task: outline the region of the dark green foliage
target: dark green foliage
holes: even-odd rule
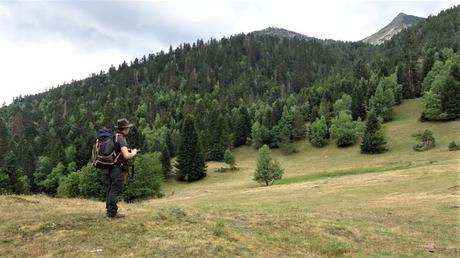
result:
[[[229,165],[232,170],[236,169],[236,163],[235,158],[231,151],[228,149],[227,149],[224,154],[224,162]]]
[[[34,174],[34,182],[38,187],[38,191],[40,192],[45,191],[44,182],[49,174],[50,174],[53,168],[53,166],[50,158],[45,156],[40,156],[37,161],[36,170]]]
[[[161,161],[163,168],[164,178],[168,178],[170,174],[171,170],[171,151],[174,151],[171,138],[170,131],[167,127],[163,126],[157,128],[153,128],[148,127],[144,129],[143,133],[145,136],[145,141],[143,145],[146,146],[145,151],[152,152],[161,152]]]
[[[348,94],[343,94],[341,98],[336,101],[333,106],[334,112],[335,115],[338,116],[340,112],[351,113],[351,108],[352,100],[351,96],[347,95]]]
[[[76,158],[76,148],[72,145],[68,146],[67,146],[64,151],[65,153],[65,162],[67,163],[74,162]]]
[[[107,188],[108,187],[107,172],[106,170],[99,170],[95,168],[89,163],[76,173],[80,173],[79,191],[81,197],[100,200],[105,200]]]
[[[423,94],[424,109],[421,116],[422,120],[451,120],[460,117],[460,54],[453,53],[451,49],[444,49],[439,55],[445,56],[445,61],[436,61],[433,66],[432,70],[428,73],[423,83],[423,88],[425,91]]]
[[[271,157],[270,150],[267,145],[263,145],[258,152],[257,163],[257,167],[254,176],[254,180],[261,184],[265,184],[267,186],[273,184],[275,180],[281,179],[283,174],[283,170],[279,162]]]
[[[374,94],[371,98],[369,102],[369,108],[374,110],[377,116],[382,118],[384,122],[385,121],[390,121],[393,116],[393,107],[395,103],[393,90],[390,88],[385,88],[385,80],[381,80]]]
[[[8,193],[19,193],[18,191],[20,187],[18,187],[18,177],[20,176],[21,172],[22,171],[17,171],[15,154],[11,151],[10,151],[6,153],[6,154],[3,158],[3,164],[1,164],[0,171],[0,184],[2,185],[2,189],[0,189],[1,192]]]
[[[211,113],[212,120],[208,128],[209,132],[207,134],[209,138],[207,146],[206,155],[206,160],[223,161],[225,150],[230,146],[229,130],[227,126],[223,116],[220,111]]]
[[[317,147],[321,147],[326,145],[327,144],[327,140],[328,130],[325,117],[323,115],[321,118],[317,118],[311,125],[309,129],[309,140],[312,145]]]
[[[26,194],[30,193],[31,189],[30,182],[27,175],[23,175],[18,178],[17,190],[16,191],[17,193]]]
[[[362,78],[359,82],[356,87],[353,88],[352,98],[351,109],[353,119],[356,120],[359,118],[363,119],[364,117],[365,119],[366,113],[367,97],[365,93],[367,92],[367,82]]]
[[[373,109],[368,114],[368,119],[367,117],[361,148],[361,153],[372,154],[382,153],[387,150],[386,146],[386,142],[383,131],[381,128],[381,125],[376,113]]]
[[[300,109],[301,108],[296,108],[293,113],[292,122],[292,131],[291,135],[294,141],[295,140],[300,140],[305,138],[306,134],[306,127],[304,118]]]
[[[62,163],[58,163],[51,171],[51,173],[47,175],[46,179],[39,184],[39,186],[43,187],[44,191],[48,194],[53,196],[56,195],[58,186],[59,186],[60,179],[65,176],[65,167]]]
[[[263,125],[256,121],[252,126],[251,134],[253,146],[257,149],[259,149],[262,145],[266,144],[270,144],[272,141],[272,135],[269,129],[268,129]]]
[[[347,146],[352,145],[356,142],[357,138],[357,132],[356,123],[352,121],[352,117],[350,113],[345,111],[340,111],[337,117],[333,118],[332,121],[330,131],[331,137],[335,140],[337,147],[343,147]]]
[[[241,106],[238,110],[235,123],[234,130],[233,128],[234,140],[233,145],[236,147],[246,144],[246,141],[249,136],[250,138],[251,132],[251,128],[252,126],[250,117],[247,110],[244,106]]]
[[[416,145],[412,148],[417,151],[425,151],[427,150],[435,147],[435,139],[431,130],[426,129],[423,131],[421,131],[413,135],[417,140],[418,141]]]
[[[460,150],[460,144],[458,144],[454,141],[453,141],[449,143],[448,147],[449,151],[456,151]]]
[[[194,117],[189,115],[185,119],[182,127],[181,134],[181,142],[177,159],[176,167],[178,175],[178,180],[183,181],[190,182],[200,180],[206,176],[206,167],[204,153],[201,141],[196,128],[195,121]]]
[[[152,197],[161,197],[162,195],[160,187],[163,180],[163,170],[160,158],[162,153],[156,152],[154,153],[149,153],[138,156],[135,160],[135,174],[134,178],[130,177],[128,178],[122,195],[124,200],[128,202],[136,200],[144,199]]]
[[[286,126],[283,126],[280,133],[281,143],[280,141],[279,146],[284,155],[288,155],[294,152],[294,149],[292,145],[291,140],[292,136],[291,135],[291,131],[290,127]]]
[[[8,174],[7,171],[6,172],[4,168],[0,169],[0,194],[5,194],[10,192],[11,190],[10,185],[11,187],[10,179]]]
[[[80,183],[80,173],[76,172],[72,172],[65,177],[61,177],[59,184],[59,186],[57,192],[57,196],[62,197],[68,197],[72,198],[77,197],[80,195],[80,191],[79,187]]]

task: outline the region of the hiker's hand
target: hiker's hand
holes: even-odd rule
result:
[[[138,151],[137,149],[133,149],[132,148],[131,153],[133,156],[137,155]]]

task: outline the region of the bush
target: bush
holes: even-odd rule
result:
[[[264,144],[270,144],[272,141],[271,137],[272,135],[271,131],[268,129],[263,125],[258,122],[255,122],[252,126],[251,133],[252,139],[252,143],[256,149],[258,149]]]
[[[326,120],[324,116],[320,117],[322,118],[317,118],[311,125],[309,129],[309,140],[311,144],[317,147],[321,147],[327,144],[328,129],[327,126]]]
[[[352,145],[356,142],[357,136],[356,123],[352,121],[352,115],[341,110],[337,117],[333,118],[330,130],[331,136],[335,140],[338,147],[343,147],[347,146]]]
[[[92,164],[89,163],[81,169],[79,173],[80,173],[79,190],[81,196],[85,198],[96,199],[101,200],[105,200],[108,185],[107,178],[107,170],[99,170],[93,167]]]
[[[10,179],[7,173],[2,169],[0,169],[0,194],[5,194],[10,192]]]
[[[454,141],[453,141],[449,143],[448,147],[449,151],[455,151],[460,150],[460,144],[458,144]]]
[[[236,163],[235,158],[231,151],[228,149],[227,149],[224,154],[224,162],[229,165],[232,170],[236,169]]]
[[[425,151],[427,150],[435,147],[435,139],[433,135],[433,132],[427,129],[423,131],[421,131],[413,135],[419,142],[412,148],[417,151]]]
[[[64,176],[65,172],[65,166],[60,162],[52,169],[50,174],[47,176],[45,180],[40,183],[40,184],[44,189],[46,193],[52,196],[55,196],[59,185],[60,178]]]
[[[18,182],[17,191],[18,193],[29,194],[31,189],[30,182],[29,184],[29,179],[27,175],[23,175],[18,178]]]
[[[80,191],[79,187],[80,181],[80,174],[76,172],[73,172],[68,175],[64,177],[61,178],[57,192],[58,197],[76,197],[80,195]]]
[[[278,180],[282,178],[283,170],[280,165],[280,163],[276,160],[272,159],[268,145],[264,145],[258,150],[257,166],[254,177],[254,180],[258,182],[267,186],[273,184],[275,180]]]
[[[135,173],[133,178],[128,178],[124,190],[122,194],[123,198],[126,202],[131,202],[135,200],[148,198],[153,197],[161,197],[162,195],[160,190],[161,184],[163,180],[163,170],[161,160],[161,153],[156,152],[154,153],[148,153],[143,155],[137,156],[134,162],[135,166]]]

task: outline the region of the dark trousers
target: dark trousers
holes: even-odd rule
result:
[[[106,202],[107,216],[111,216],[111,217],[116,215],[118,210],[117,201],[118,203],[120,193],[122,189],[124,182],[124,172],[122,167],[120,166],[116,166],[108,170],[109,183],[109,187],[107,193]]]

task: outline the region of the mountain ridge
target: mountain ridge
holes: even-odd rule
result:
[[[425,18],[407,14],[400,12],[390,23],[375,33],[365,38],[360,41],[374,45],[379,45],[391,39],[395,35],[399,33],[403,30],[408,28],[426,19]]]

